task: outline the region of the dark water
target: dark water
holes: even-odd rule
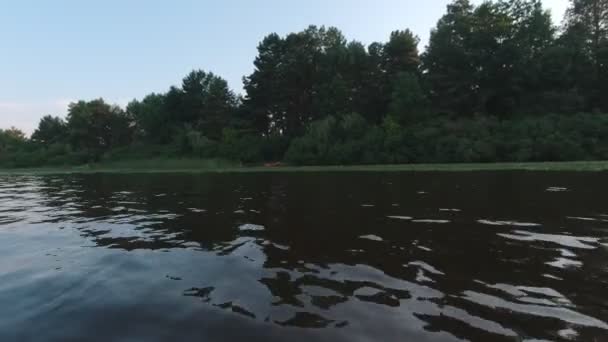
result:
[[[608,174],[594,173],[499,173],[158,175],[7,176],[0,178],[0,341],[229,341],[245,339],[252,341],[608,341]]]

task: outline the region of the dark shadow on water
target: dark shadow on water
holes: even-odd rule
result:
[[[202,316],[211,318],[208,328],[223,326],[222,319],[257,334],[259,324],[267,328],[268,339],[371,340],[512,340],[532,339],[588,341],[608,336],[608,191],[608,173],[477,172],[473,173],[388,173],[181,175],[90,175],[7,177],[0,179],[0,230],[5,242],[0,244],[0,283],[0,299],[13,309],[2,315],[8,322],[0,326],[0,337],[28,337],[27,324],[56,324],[61,319],[80,321],[83,327],[95,328],[98,310],[110,310],[141,327],[162,323],[139,320],[129,312],[138,308],[153,316],[161,312],[174,326],[194,324]],[[168,324],[166,338],[188,339],[208,336],[205,331],[179,330]],[[50,316],[43,305],[57,301],[57,310]],[[162,340],[164,336],[148,335],[142,331],[136,338]],[[67,329],[60,337],[77,337],[78,333]],[[45,290],[47,282],[64,292],[58,298],[52,286]],[[10,266],[28,260],[21,269]],[[294,329],[309,332],[298,337]]]

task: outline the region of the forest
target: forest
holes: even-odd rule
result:
[[[226,81],[212,72],[195,70],[185,76],[181,85],[170,87],[165,93],[153,93],[131,102],[124,109],[101,99],[71,103],[65,117],[45,115],[30,138],[16,128],[0,130],[0,166],[8,168],[72,165],[142,158],[200,158],[231,160],[245,165],[279,161],[292,165],[330,165],[407,163],[608,160],[608,0],[572,0],[562,22],[558,26],[539,0],[496,0],[474,5],[469,0],[454,0],[432,30],[428,46],[419,51],[419,38],[408,29],[392,31],[386,42],[376,42],[367,46],[355,40],[347,40],[338,28],[311,26],[302,31],[284,36],[269,34],[259,44],[252,74],[243,77],[243,94],[230,89]]]

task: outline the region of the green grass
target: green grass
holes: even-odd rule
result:
[[[37,168],[25,169],[0,169],[0,174],[57,174],[80,173],[230,173],[281,172],[434,172],[497,171],[584,171],[589,172],[608,171],[608,161],[558,162],[510,163],[445,164],[418,164],[384,165],[334,166],[304,166],[300,167],[292,166],[271,167],[255,166],[242,166],[231,162],[219,160],[187,159],[146,159],[140,160],[106,162],[75,167]]]

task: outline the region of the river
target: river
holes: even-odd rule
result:
[[[0,176],[0,341],[293,341],[608,341],[608,174],[567,172],[319,173],[183,174],[110,174],[26,176]]]

